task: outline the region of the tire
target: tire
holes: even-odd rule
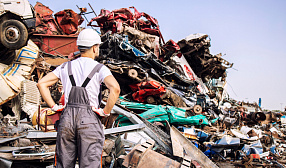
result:
[[[12,64],[16,56],[16,54],[15,50],[9,49],[5,47],[1,44],[0,45],[0,63],[2,63],[8,65]]]
[[[0,23],[0,33],[1,37],[0,40],[2,44],[6,47],[10,49],[19,49],[26,45],[28,38],[28,33],[27,29],[23,23],[17,20],[16,20],[10,19],[12,20],[6,20]]]
[[[202,107],[199,105],[195,105],[193,108],[194,113],[197,115],[201,114],[202,112]]]

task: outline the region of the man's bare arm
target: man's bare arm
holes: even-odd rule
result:
[[[110,91],[105,108],[104,109],[105,113],[109,114],[111,111],[119,96],[120,92],[120,87],[118,83],[115,78],[111,75],[110,75],[106,77],[105,76],[104,82],[107,87]]]
[[[57,77],[53,72],[50,72],[39,81],[38,80],[37,86],[40,92],[42,97],[49,107],[51,107],[55,105],[55,103],[51,96],[50,92],[49,87],[56,83],[59,79]]]

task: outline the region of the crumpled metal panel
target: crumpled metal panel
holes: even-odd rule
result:
[[[114,33],[116,33],[120,32],[123,23],[125,23],[132,27],[136,27],[137,29],[149,34],[158,36],[159,37],[164,41],[161,34],[157,20],[151,16],[143,12],[138,12],[136,8],[135,7],[131,7],[129,8],[122,8],[111,11],[104,9],[102,9],[99,15],[91,20],[88,25],[89,26],[96,26],[101,28],[102,34],[103,34],[110,30]],[[93,21],[97,21],[97,25],[92,25]],[[131,12],[130,8],[134,8],[134,13]],[[145,17],[145,20],[139,18]]]
[[[53,11],[46,6],[39,2],[38,1],[34,7],[36,16],[36,32],[42,34],[47,34],[51,35],[56,34],[61,34],[59,30],[58,26],[55,20],[52,15],[53,13]]]
[[[146,142],[144,144],[135,146],[128,154],[125,158],[123,164],[125,167],[149,168],[153,167],[160,168],[170,167],[174,168],[178,168],[180,167],[180,163],[167,157],[152,150],[150,149],[152,149],[154,145],[154,141],[150,139]]]
[[[128,35],[128,39],[130,42],[130,44],[139,49],[143,52],[146,53],[153,52],[158,58],[161,52],[160,50],[159,37],[154,35],[149,34],[134,28],[124,23],[121,28],[120,33],[125,33],[123,34]]]
[[[35,11],[40,18],[41,18],[52,15],[53,13],[53,11],[46,6],[39,2],[38,1],[34,7]]]
[[[21,89],[21,82],[23,81],[30,76],[31,67],[35,60],[38,56],[38,47],[30,40],[29,39],[28,45],[16,51],[16,57],[13,63],[9,65],[8,66],[4,64],[0,64],[0,71],[1,69],[0,78],[0,87],[1,85],[0,94],[0,105],[1,105],[12,99],[16,96],[17,96]]]
[[[109,58],[111,59],[103,60],[102,64],[103,63],[104,64],[112,71],[113,75],[117,76],[118,75],[123,75],[119,77],[122,77],[125,73],[125,76],[128,76],[128,83],[132,85],[133,81],[137,83],[146,80],[148,76],[148,73],[142,68],[137,65],[133,62],[129,61],[121,61],[113,59]],[[126,80],[125,78],[124,80]]]
[[[209,80],[213,78],[217,79],[221,77],[223,81],[226,77],[226,70],[227,68],[231,68],[233,64],[229,62],[222,58],[221,59],[221,54],[214,55],[210,54],[209,48],[210,46],[210,40],[206,34],[202,34],[198,33],[198,34],[189,35],[184,39],[180,40],[178,43],[181,49],[181,51],[185,56],[190,65],[194,71],[204,82],[208,82]]]
[[[2,158],[0,158],[0,167],[3,168],[11,168],[13,162],[9,160]]]
[[[209,91],[208,87],[203,83],[202,79],[199,78],[195,73],[187,61],[184,55],[180,56],[174,56],[171,58],[176,64],[176,65],[180,67],[175,69],[181,69],[182,71],[181,76],[182,74],[182,78],[187,78],[189,80],[196,81],[198,83],[197,88],[198,89],[200,93],[207,94]]]
[[[37,2],[35,6],[34,5],[36,16],[36,33],[40,34],[57,35],[65,35],[74,34],[78,31],[78,27],[84,20],[83,18],[72,10],[70,9],[66,9],[55,14],[54,13],[55,19],[53,16],[53,11],[46,6],[39,2]]]
[[[25,80],[25,78],[28,78],[30,74],[31,67],[35,61],[36,58],[38,57],[39,49],[30,39],[28,42],[28,45],[24,47],[19,50],[16,50],[16,57],[13,63],[11,64],[2,71],[3,75],[7,77],[10,77],[14,79],[13,82],[16,80],[21,81]],[[18,82],[17,82],[17,83],[21,84]]]
[[[145,81],[147,82],[142,82],[137,84],[129,85],[130,87],[134,92],[132,95],[134,100],[141,102],[148,102],[148,100],[147,100],[149,96],[155,99],[162,97],[166,92],[164,86],[159,83],[155,81]]]
[[[63,31],[67,35],[76,33],[78,29],[78,27],[84,20],[83,18],[72,10],[71,9],[68,9],[58,12],[55,14],[55,18],[60,27]]]
[[[218,166],[214,163],[199,149],[188,139],[181,134],[173,125],[171,129],[172,133],[170,134],[174,137],[175,135],[176,137],[181,144],[182,148],[183,147],[186,154],[187,155],[191,157],[191,159],[196,161],[203,167],[207,167],[218,168]]]

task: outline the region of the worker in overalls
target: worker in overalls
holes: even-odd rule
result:
[[[120,87],[108,68],[94,60],[95,58],[99,56],[99,47],[101,40],[97,32],[91,29],[85,29],[78,34],[77,44],[81,54],[81,57],[58,66],[54,71],[49,73],[38,82],[38,87],[43,98],[53,111],[59,111],[63,109],[57,131],[58,130],[56,146],[55,167],[74,168],[77,157],[81,168],[97,168],[101,166],[101,157],[105,136],[104,137],[103,127],[98,116],[104,117],[109,116],[113,107],[116,102],[120,92]],[[50,94],[49,87],[56,83],[60,79],[62,83],[65,95],[65,108],[61,105],[55,104]],[[99,101],[100,85],[103,81],[110,92],[104,109],[99,108]]]

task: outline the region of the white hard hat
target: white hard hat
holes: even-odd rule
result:
[[[101,43],[101,39],[99,35],[95,30],[91,29],[85,29],[81,31],[78,36],[77,41],[77,45],[79,49],[87,49],[91,47],[96,44],[100,44]]]
[[[226,102],[222,105],[226,108],[229,108],[233,106],[229,103],[227,102]]]

